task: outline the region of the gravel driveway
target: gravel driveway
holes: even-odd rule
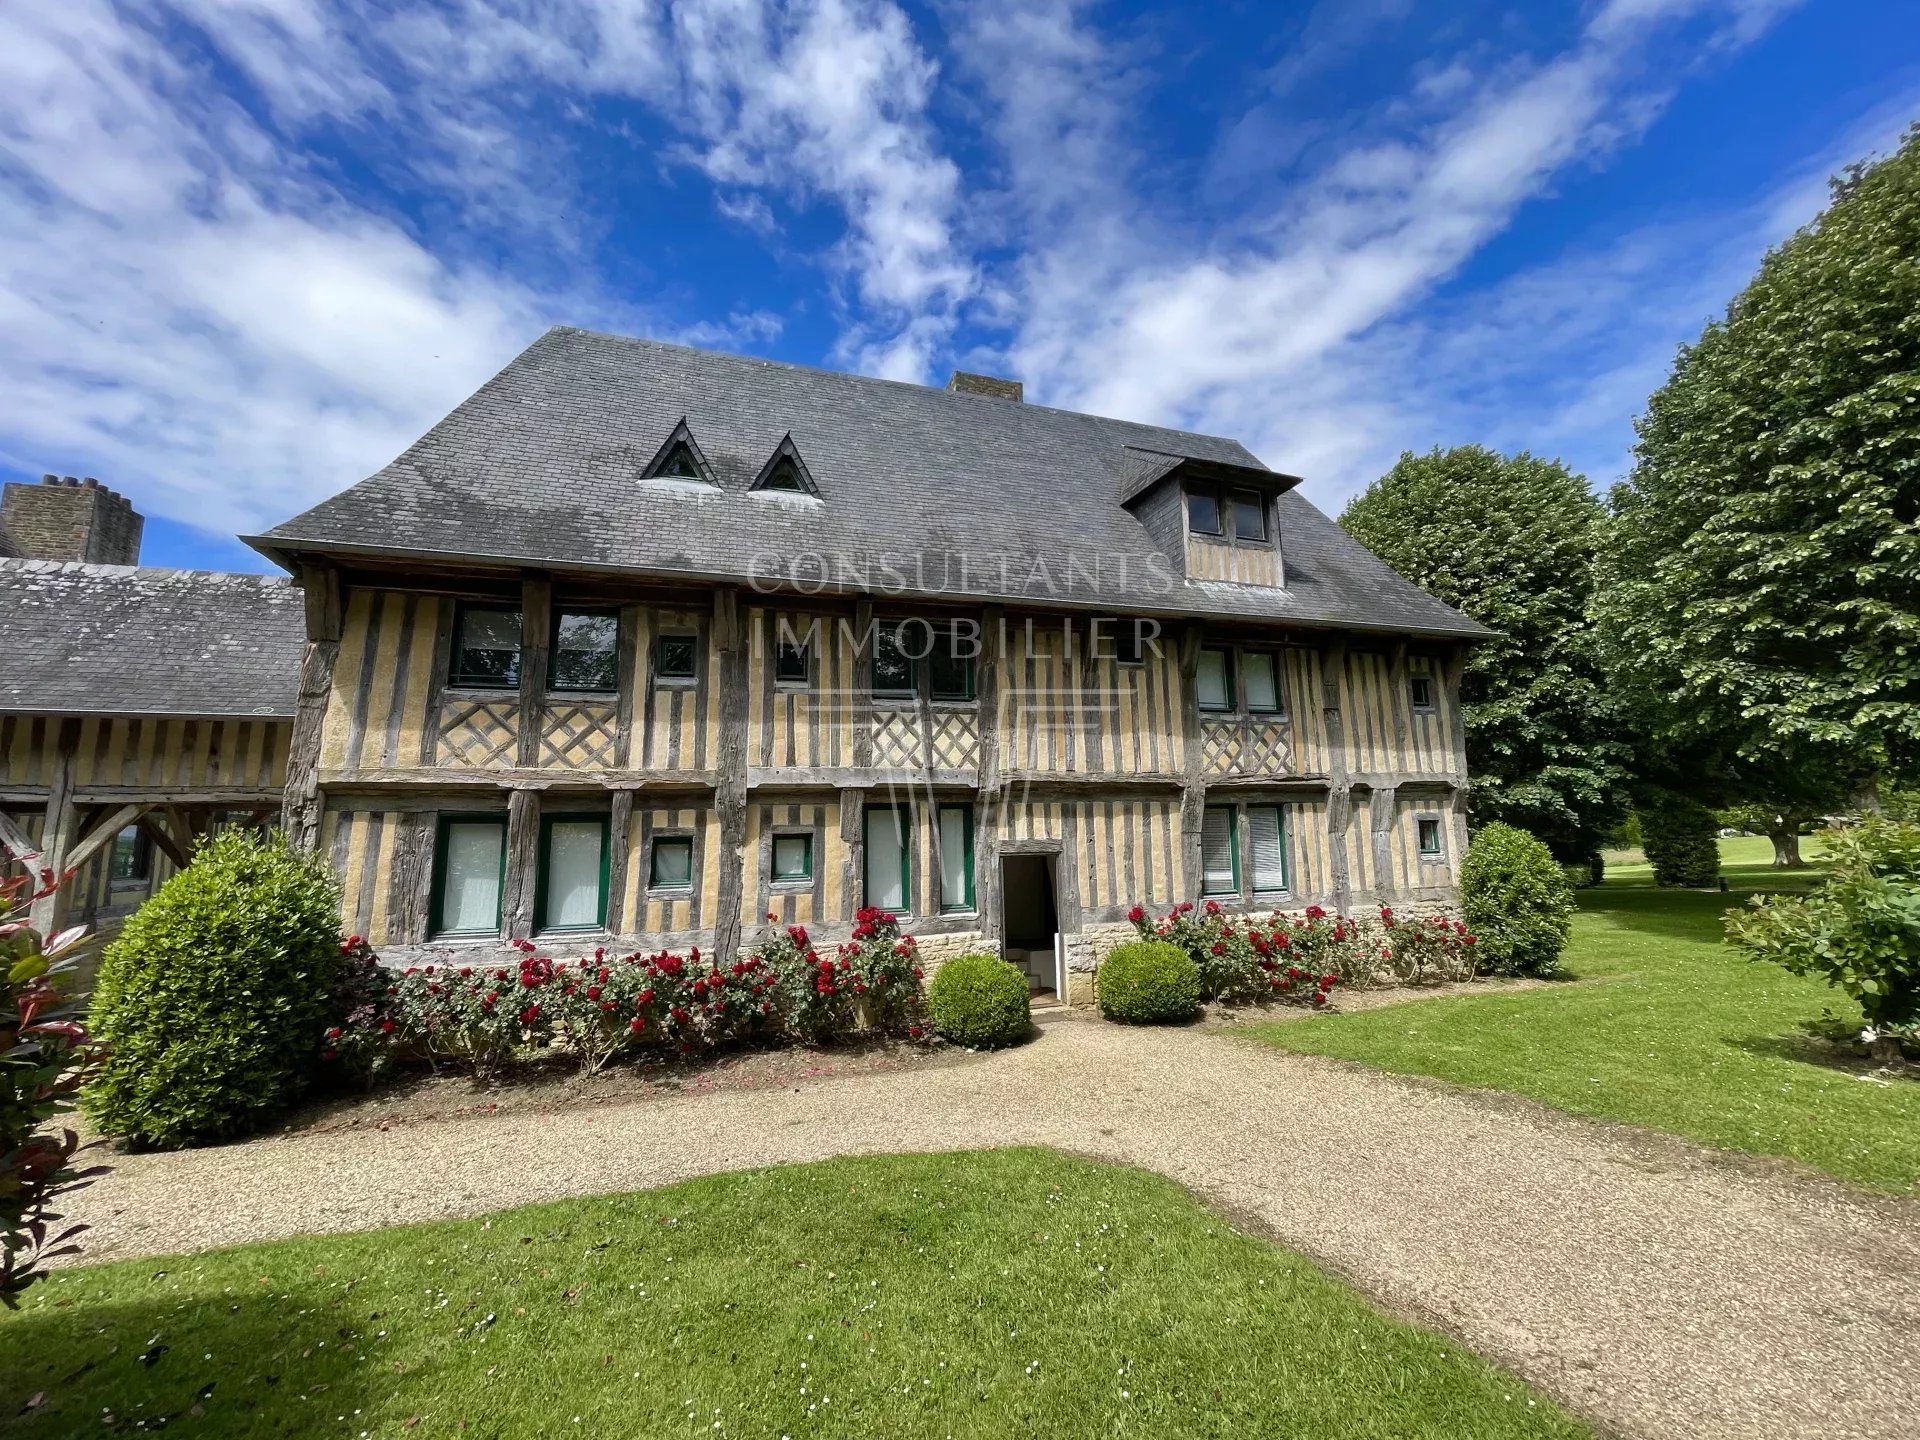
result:
[[[120,1157],[111,1176],[75,1198],[69,1213],[94,1224],[90,1260],[480,1212],[548,1198],[649,1187],[713,1171],[855,1153],[1039,1143],[1152,1168],[1182,1182],[1245,1224],[1312,1255],[1394,1310],[1437,1325],[1539,1384],[1605,1428],[1636,1436],[1911,1437],[1920,1433],[1920,1206],[1642,1132],[1585,1122],[1524,1102],[1395,1078],[1195,1030],[1129,1030],[1054,1011],[1032,1045],[958,1065],[812,1082],[795,1089],[648,1098],[604,1107],[430,1121],[387,1129],[291,1136],[174,1155]]]

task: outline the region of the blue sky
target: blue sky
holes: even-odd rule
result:
[[[9,0],[0,29],[0,471],[98,474],[149,514],[148,563],[266,568],[230,535],[267,527],[380,466],[551,323],[571,323],[939,384],[955,366],[1023,377],[1030,400],[1237,435],[1331,512],[1405,450],[1473,441],[1561,456],[1604,486],[1629,464],[1632,420],[1682,344],[1744,284],[1764,250],[1818,212],[1830,171],[1895,141],[1920,111],[1920,30],[1904,0],[1603,0],[1555,5],[1371,0],[1159,6],[1008,0],[929,5],[876,1],[449,0],[409,7],[355,0]]]

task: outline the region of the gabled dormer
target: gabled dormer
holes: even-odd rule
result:
[[[820,498],[819,488],[790,434],[784,437],[755,478],[750,488],[754,492],[785,493]]]
[[[676,481],[717,486],[714,471],[692,434],[686,419],[682,418],[642,472],[642,480]]]
[[[1185,580],[1285,588],[1286,576],[1279,516],[1279,498],[1299,483],[1299,478],[1255,465],[1127,447],[1121,502],[1141,519],[1164,551],[1181,565]]]

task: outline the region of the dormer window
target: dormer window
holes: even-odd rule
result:
[[[642,473],[642,479],[674,480],[712,485],[716,483],[712,469],[683,417]]]
[[[754,491],[771,491],[819,497],[819,491],[790,434],[783,438],[755,479],[751,488]]]
[[[1186,490],[1189,531],[1196,535],[1218,537],[1254,543],[1266,543],[1269,537],[1266,497],[1256,490],[1190,483]]]
[[[657,472],[662,477],[700,480],[702,477],[689,448],[682,443],[673,447]]]

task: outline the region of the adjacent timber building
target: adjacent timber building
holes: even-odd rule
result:
[[[284,578],[139,567],[142,520],[123,497],[91,480],[49,475],[39,485],[8,484],[0,501],[0,847],[75,879],[35,907],[33,919],[43,930],[83,922],[104,938],[189,856],[195,840],[227,824],[271,824],[279,814],[290,745],[304,627],[301,594]]]
[[[1486,632],[1389,570],[1235,441],[1023,404],[1015,383],[961,375],[944,391],[563,328],[550,331],[384,470],[248,543],[292,572],[305,604],[297,709],[285,750],[285,825],[330,856],[345,889],[345,923],[395,959],[490,950],[509,941],[734,949],[773,917],[835,937],[865,903],[898,911],[932,956],[984,945],[1025,964],[1035,986],[1077,992],[1132,907],[1211,897],[1234,909],[1451,900],[1466,829],[1459,683],[1464,647]]]

